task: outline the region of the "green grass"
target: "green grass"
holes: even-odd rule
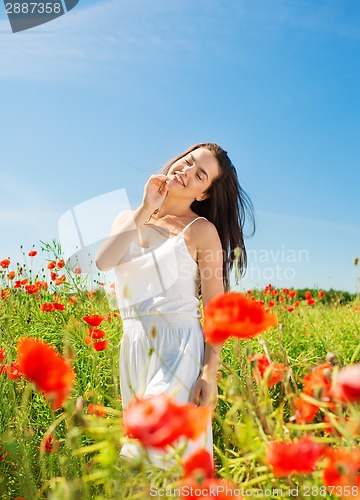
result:
[[[175,488],[182,472],[179,465],[166,473],[146,467],[143,461],[128,463],[119,461],[119,451],[124,438],[122,428],[118,357],[122,330],[120,317],[114,313],[101,286],[97,286],[97,293],[90,298],[80,276],[68,275],[67,284],[57,286],[50,280],[45,266],[38,273],[32,272],[23,265],[21,276],[18,267],[0,269],[0,345],[7,353],[2,365],[16,361],[16,341],[23,336],[40,338],[51,344],[73,364],[76,379],[71,396],[62,409],[54,412],[40,393],[22,377],[10,381],[5,372],[0,375],[1,402],[0,413],[0,498],[12,500],[20,496],[30,500],[39,498],[62,499],[86,499],[151,498],[149,487]],[[233,481],[240,489],[281,489],[289,497],[291,489],[302,488],[304,497],[316,498],[315,489],[322,487],[321,466],[313,474],[280,478],[275,478],[264,459],[265,450],[272,439],[287,439],[311,433],[315,440],[336,447],[358,445],[357,436],[326,434],[323,423],[323,410],[312,424],[297,425],[294,419],[293,399],[302,389],[302,378],[317,364],[326,360],[329,353],[334,353],[340,366],[360,362],[359,336],[360,322],[359,297],[332,291],[317,299],[317,291],[312,290],[316,303],[310,307],[304,299],[304,291],[299,291],[296,298],[278,302],[273,308],[279,319],[279,326],[256,338],[245,340],[229,339],[223,347],[219,384],[219,401],[213,424],[217,476]],[[267,351],[273,362],[288,364],[287,377],[280,383],[268,389],[265,382],[259,385],[254,380],[248,354]],[[84,342],[88,328],[82,317],[90,314],[110,314],[110,321],[101,324],[110,343],[104,351],[98,352]],[[49,281],[50,287],[30,296],[23,288],[14,288],[15,281],[27,277],[33,282],[39,279]],[[61,443],[56,453],[40,453],[39,446],[46,431]],[[102,418],[87,414],[86,409],[90,402],[105,404],[109,413]],[[65,304],[65,311],[42,312],[41,303],[55,301]],[[275,298],[255,290],[252,294],[267,304]],[[346,410],[354,418],[359,418],[357,405]],[[286,308],[298,300],[301,304],[290,313]],[[15,269],[16,277],[12,280],[6,279],[10,269]],[[336,498],[322,489],[322,498]],[[73,304],[68,299],[74,295],[77,299]]]

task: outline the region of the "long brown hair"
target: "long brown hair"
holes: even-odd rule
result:
[[[235,265],[235,276],[242,276],[246,270],[247,256],[243,233],[245,222],[249,216],[252,229],[250,236],[255,233],[255,221],[253,205],[249,197],[240,185],[235,168],[225,150],[215,143],[199,143],[191,147],[173,159],[164,167],[163,172],[166,175],[173,164],[177,161],[198,148],[205,148],[212,152],[217,159],[220,167],[220,174],[206,191],[208,197],[201,201],[194,200],[190,208],[197,214],[204,217],[213,223],[217,229],[222,244],[223,264],[223,279],[225,291],[230,289],[230,272]]]

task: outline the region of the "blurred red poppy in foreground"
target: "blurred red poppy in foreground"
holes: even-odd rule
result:
[[[357,447],[352,450],[343,448],[336,449],[328,449],[327,456],[324,466],[323,473],[323,483],[326,485],[330,492],[342,498],[360,498],[360,477],[359,473],[360,469],[360,451]]]
[[[249,360],[255,364],[254,369],[254,374],[257,379],[266,379],[266,383],[269,388],[281,381],[284,376],[286,372],[286,367],[284,363],[278,364],[270,362],[265,354],[256,354],[252,356],[249,356]]]
[[[87,412],[88,414],[92,414],[101,417],[106,416],[108,412],[103,404],[90,403],[87,408]]]
[[[51,402],[51,405],[54,410],[60,408],[69,394],[75,378],[75,374],[73,369],[65,358],[64,358],[49,344],[41,340],[33,338],[23,338],[18,341],[18,354],[17,361],[22,374],[29,380],[35,384],[39,391],[43,393],[47,400]]]
[[[235,292],[229,292],[215,297],[209,302],[205,308],[204,315],[204,332],[206,341],[210,343],[221,343],[231,336],[242,338],[250,338],[255,336],[266,330],[270,327],[279,324],[276,315],[266,310],[264,306],[257,301],[250,298],[243,294]]]
[[[194,452],[183,462],[184,474],[185,477],[194,477],[199,480],[206,478],[214,477],[214,466],[212,458],[208,450],[203,448]]]
[[[331,388],[331,375],[332,365],[329,363],[323,363],[316,367],[308,374],[303,379],[304,386],[302,393],[322,402],[330,402],[331,400],[330,396]],[[299,397],[295,399],[294,403],[297,409],[295,417],[297,422],[302,423],[309,423],[313,421],[320,407],[320,406],[309,402]]]
[[[280,477],[296,473],[303,474],[312,473],[315,469],[316,462],[325,454],[327,447],[313,442],[309,436],[306,436],[297,441],[285,441],[281,442],[275,441],[270,443],[266,455],[266,460],[273,472],[275,476]]]
[[[139,440],[145,447],[149,446],[159,448],[164,448],[182,436],[191,439],[195,439],[203,433],[209,423],[211,415],[211,409],[208,407],[198,407],[191,403],[179,405],[169,399],[165,393],[142,399],[136,399],[131,402],[124,414],[124,425],[125,431],[128,436]]]
[[[338,373],[335,379],[334,385],[332,389],[332,393],[333,397],[342,401],[353,402],[360,401],[360,363],[355,365],[347,366],[341,369]]]

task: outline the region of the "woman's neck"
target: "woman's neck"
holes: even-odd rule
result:
[[[170,200],[167,198],[160,207],[157,212],[156,215],[157,218],[162,218],[166,216],[183,217],[192,217],[193,213],[190,207],[187,205],[179,203],[179,200]]]

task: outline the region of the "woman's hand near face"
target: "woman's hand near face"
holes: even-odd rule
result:
[[[158,174],[156,175],[152,175],[146,184],[144,188],[144,192],[142,204],[151,213],[160,207],[164,201],[166,197],[168,190],[167,184],[169,179],[166,175],[162,174]]]

